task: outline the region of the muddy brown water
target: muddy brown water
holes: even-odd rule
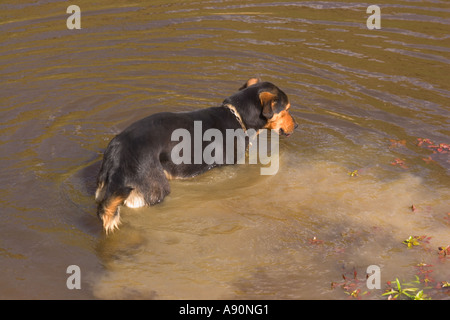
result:
[[[450,155],[442,144],[450,144],[449,71],[449,3],[445,1],[377,1],[381,9],[381,30],[369,30],[366,26],[368,4],[357,2],[307,1],[303,2],[243,1],[147,1],[74,1],[81,9],[81,30],[67,30],[67,1],[2,1],[0,5],[0,211],[0,299],[150,298],[165,299],[347,299],[345,289],[331,287],[331,283],[342,281],[342,274],[355,271],[363,278],[369,265],[380,266],[382,284],[397,277],[404,281],[414,279],[418,263],[432,264],[434,281],[450,281],[449,261],[439,259],[437,247],[450,245]],[[160,111],[187,111],[218,105],[253,75],[274,83],[288,94],[299,127],[291,137],[280,139],[280,169],[275,176],[261,176],[257,165],[239,165],[216,169],[194,179],[171,182],[173,193],[161,204],[151,208],[123,209],[121,230],[106,237],[96,216],[94,199],[95,179],[104,148],[112,137],[134,121]],[[68,290],[66,267],[77,264],[81,271],[81,290]],[[410,248],[401,242],[413,235],[431,236],[427,243]],[[369,299],[383,299],[382,290],[372,290]]]

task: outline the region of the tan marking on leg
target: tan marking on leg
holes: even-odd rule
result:
[[[174,176],[165,170],[164,169],[164,173],[167,179],[169,180],[180,179],[179,177]]]

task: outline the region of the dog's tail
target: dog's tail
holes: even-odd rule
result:
[[[112,139],[105,152],[103,161],[97,180],[97,189],[95,194],[95,198],[98,203],[97,215],[102,222],[105,230],[107,234],[117,228],[120,223],[120,217],[119,206],[123,204],[133,189],[125,185],[121,174],[117,174],[119,169],[119,163],[120,145],[116,139]]]
[[[113,183],[111,183],[106,186],[106,191],[103,199],[98,205],[97,214],[99,218],[103,223],[103,227],[107,234],[115,230],[119,226],[120,222],[120,210],[119,206],[123,205],[124,202],[127,198],[133,189],[134,188],[123,186],[118,186]]]

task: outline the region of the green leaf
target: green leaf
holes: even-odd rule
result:
[[[401,288],[400,281],[399,282],[398,278],[396,278],[397,288],[398,288],[398,292],[401,292]]]
[[[414,300],[423,300],[423,290],[422,290],[418,292],[414,298]]]

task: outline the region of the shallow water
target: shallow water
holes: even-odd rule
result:
[[[0,195],[1,207],[0,244],[0,299],[98,298],[211,299],[346,299],[349,295],[340,287],[332,289],[330,285],[355,270],[364,279],[368,265],[379,265],[383,287],[362,298],[380,299],[387,280],[411,281],[417,272],[417,263],[432,264],[434,282],[450,281],[449,261],[438,257],[438,247],[450,245],[450,158],[444,144],[450,144],[449,71],[449,3],[444,1],[381,1],[381,30],[367,30],[366,3],[348,2],[199,1],[195,2],[151,1],[147,4],[124,1],[76,1],[81,9],[81,30],[67,30],[66,1],[22,1],[20,5],[8,0],[0,3],[0,109]],[[152,208],[122,209],[122,229],[106,238],[95,215],[94,184],[103,150],[112,137],[134,121],[160,111],[186,111],[218,105],[253,75],[274,83],[288,94],[299,127],[292,137],[280,139],[280,171],[274,176],[261,176],[257,165],[240,165],[216,169],[194,179],[171,182],[172,192],[163,203]],[[67,290],[67,266],[78,265],[81,270],[81,290]],[[429,241],[409,249],[402,241],[417,234],[432,237]],[[448,291],[434,290],[434,298],[448,298]]]

